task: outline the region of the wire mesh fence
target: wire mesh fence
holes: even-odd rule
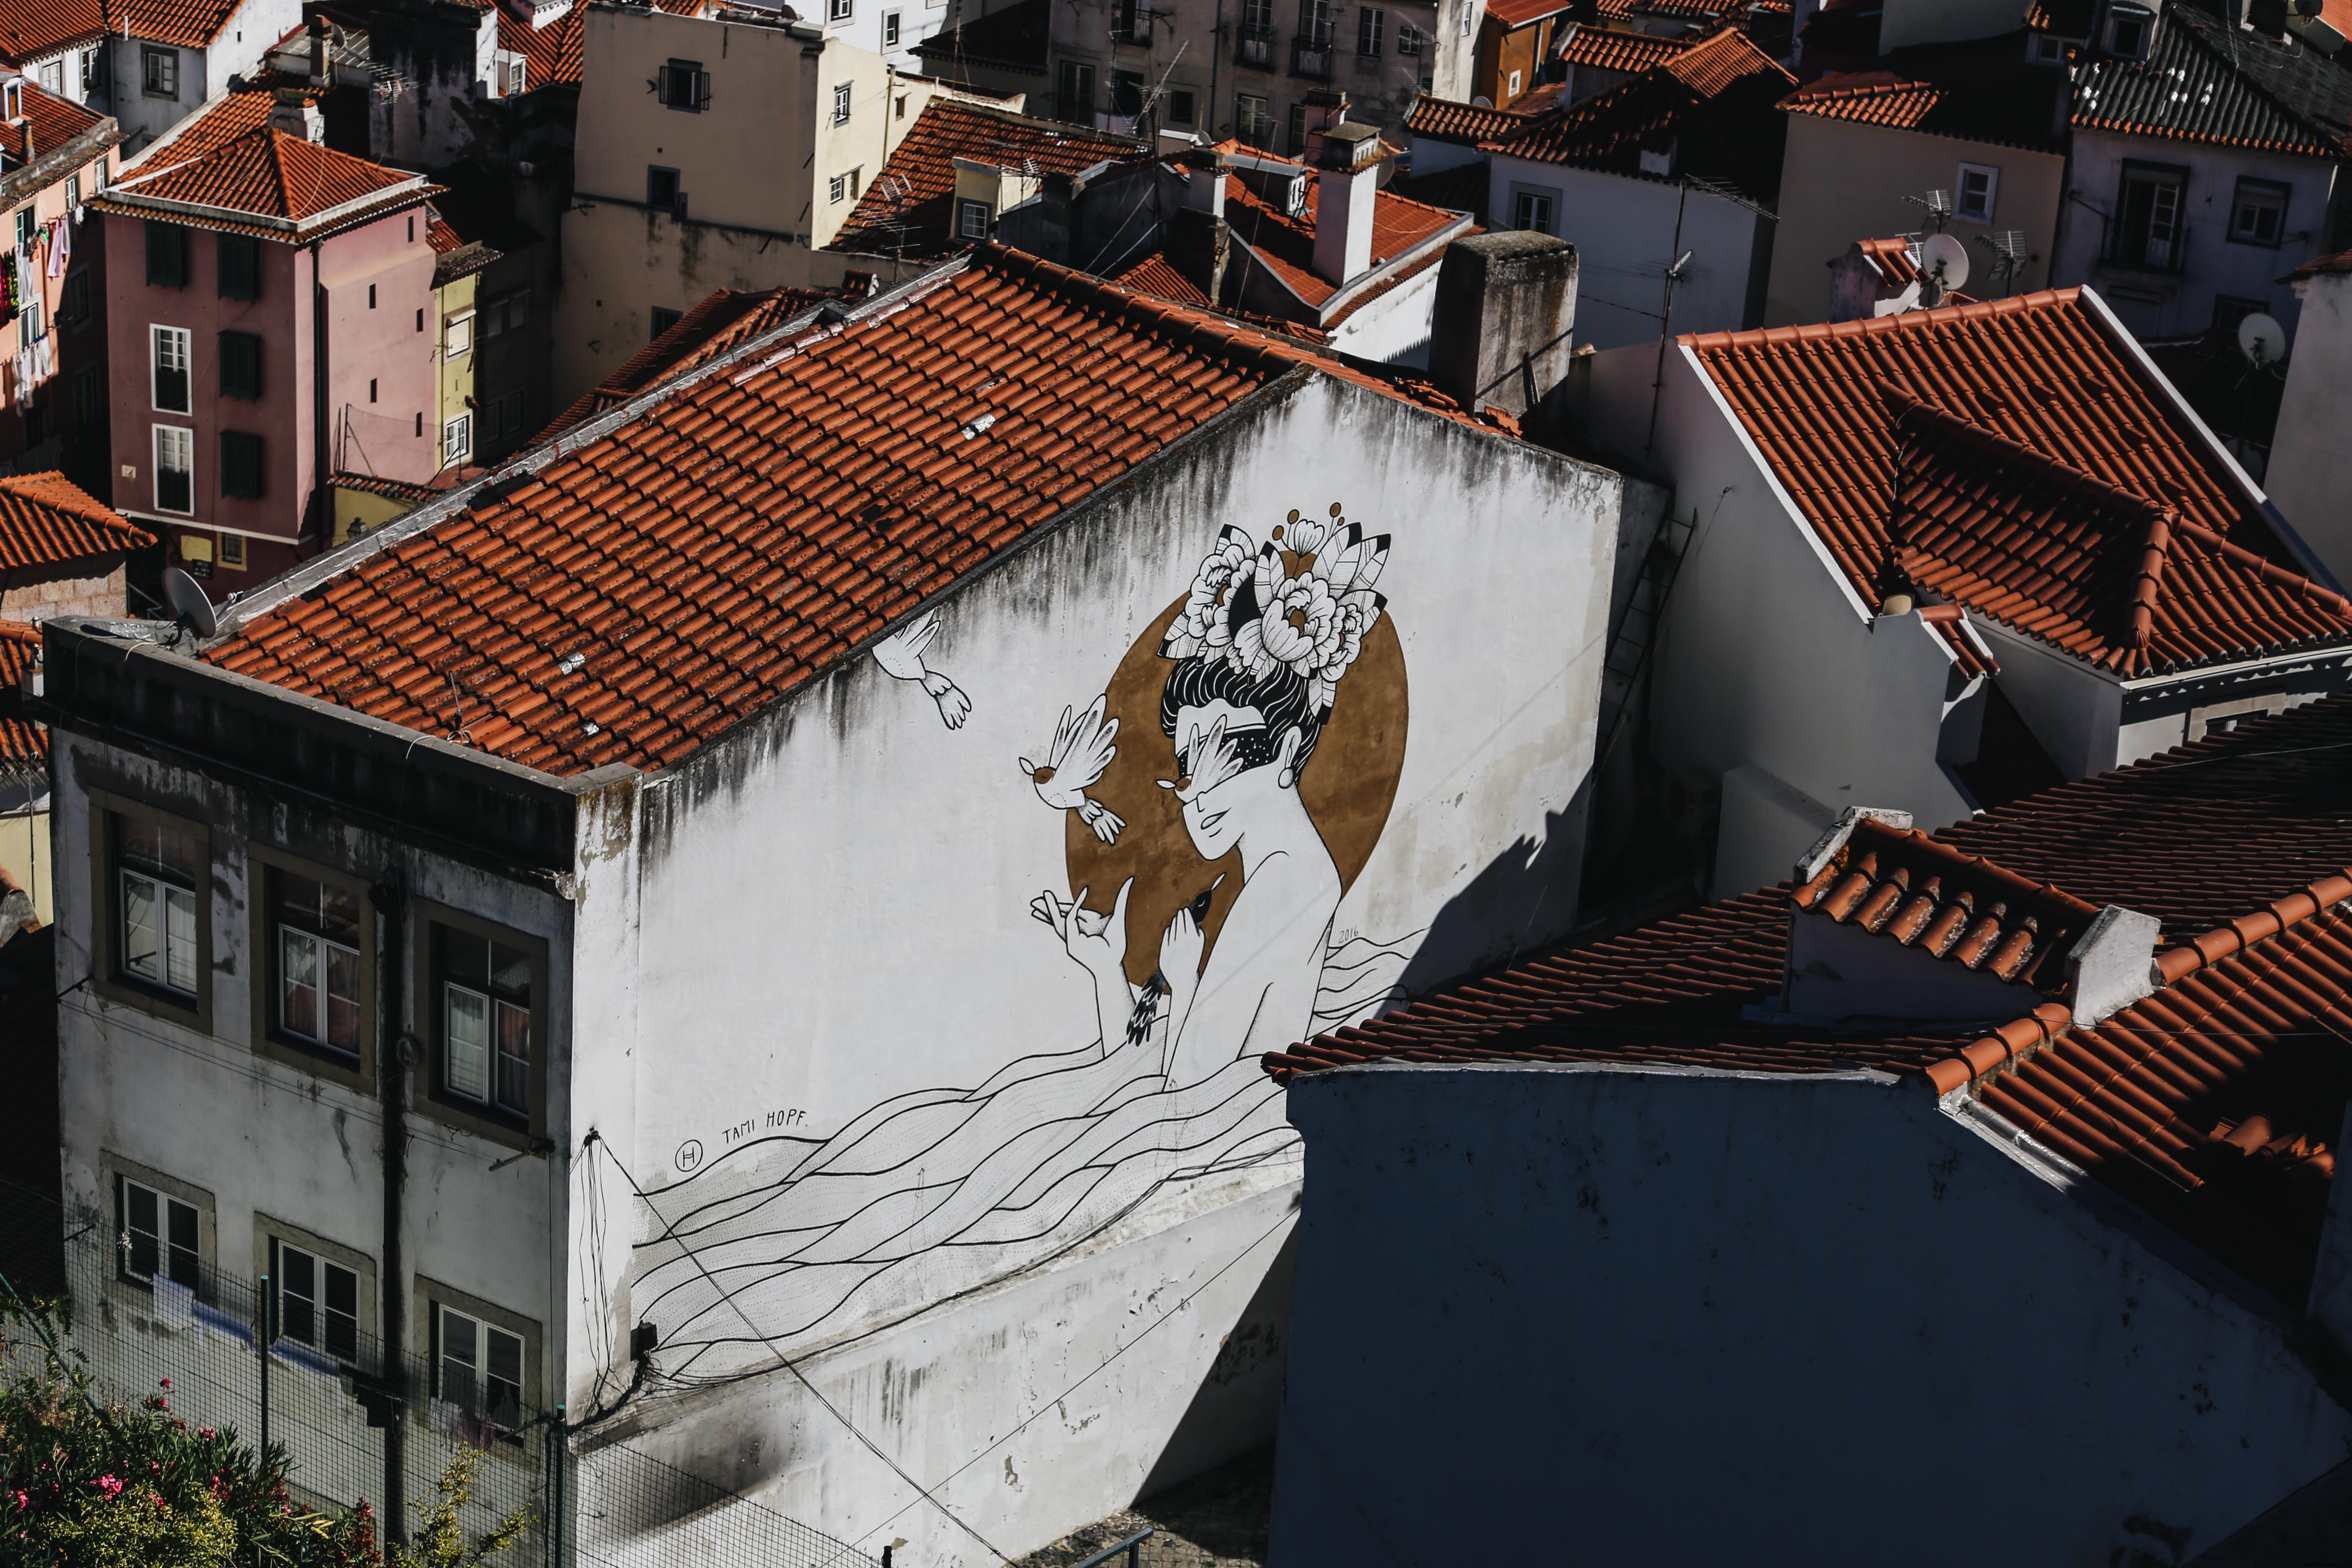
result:
[[[746,1563],[767,1568],[862,1568],[872,1561],[852,1546],[619,1442],[574,1454],[558,1416],[530,1406],[489,1358],[428,1357],[386,1347],[318,1284],[238,1276],[173,1246],[167,1228],[146,1234],[0,1177],[0,1273],[20,1295],[57,1303],[65,1352],[80,1357],[100,1398],[130,1406],[157,1396],[191,1426],[233,1429],[244,1442],[284,1447],[290,1491],[321,1510],[383,1503],[396,1486],[411,1529],[435,1500],[436,1484],[461,1447],[480,1454],[460,1523],[474,1537],[521,1514],[530,1525],[499,1560],[516,1568],[668,1568]],[[16,1373],[34,1371],[36,1347],[17,1344]]]

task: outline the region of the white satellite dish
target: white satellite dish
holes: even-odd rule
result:
[[[1935,282],[1937,293],[1958,289],[1967,282],[1969,273],[1969,262],[1967,249],[1960,240],[1948,234],[1937,233],[1928,237],[1921,245],[1921,269]]]
[[[217,633],[217,617],[213,605],[205,591],[194,578],[179,568],[172,567],[164,571],[163,580],[164,595],[178,625],[199,637],[210,637]]]
[[[2255,312],[2242,318],[2237,330],[2237,340],[2242,353],[2257,366],[2275,364],[2284,357],[2286,342],[2283,327],[2275,319],[2266,313]]]

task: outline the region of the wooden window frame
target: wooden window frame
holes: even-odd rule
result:
[[[213,968],[215,950],[211,885],[216,868],[210,828],[205,823],[142,802],[93,787],[86,792],[89,820],[91,870],[90,990],[106,1000],[209,1034],[213,1017]],[[116,820],[166,826],[194,837],[197,846],[195,995],[192,999],[118,973],[121,910],[118,872],[112,827]]]
[[[247,844],[248,981],[250,997],[251,1047],[256,1055],[292,1066],[365,1097],[376,1091],[380,924],[364,880],[265,844]],[[276,925],[272,910],[272,879],[289,874],[331,885],[357,899],[360,922],[360,1010],[359,1047],[355,1062],[331,1047],[281,1031],[278,1025]]]

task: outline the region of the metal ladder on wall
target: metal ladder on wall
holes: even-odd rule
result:
[[[1596,771],[1606,762],[1631,708],[1632,700],[1654,647],[1656,632],[1676,574],[1696,526],[1696,513],[1687,521],[1679,521],[1670,509],[1661,521],[1612,636],[1601,675],[1599,736],[1593,761]]]

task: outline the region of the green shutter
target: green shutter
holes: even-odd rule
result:
[[[147,282],[152,286],[184,288],[187,281],[187,230],[180,226],[151,219],[145,221]]]

